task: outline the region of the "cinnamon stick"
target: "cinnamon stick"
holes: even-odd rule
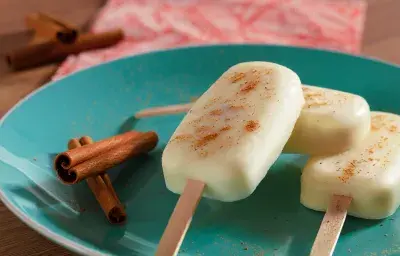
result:
[[[108,219],[112,224],[118,224],[123,223],[126,219],[126,214],[124,209],[120,201],[117,196],[115,191],[107,174],[103,174],[98,176],[89,178],[86,180],[89,187],[96,198],[101,207]],[[79,140],[75,139],[70,140],[68,144],[68,148],[71,149],[78,148],[84,145],[94,143],[90,137],[85,136]]]
[[[37,12],[39,13],[35,13],[27,15],[25,21],[27,27],[35,30],[35,37],[39,37],[43,38],[56,40],[62,43],[69,44],[75,42],[78,36],[78,29],[71,25],[65,22],[55,18],[43,13]]]
[[[81,147],[86,151],[71,154],[71,151],[60,154],[56,157],[54,166],[61,181],[62,181],[66,184],[75,184],[89,177],[92,177],[103,173],[107,170],[123,162],[131,157],[142,153],[146,153],[155,148],[158,142],[158,135],[154,132],[148,132],[144,133],[140,133],[136,136],[131,136],[131,138],[123,143],[117,143],[111,138],[102,143],[95,143],[85,147]],[[70,157],[70,159],[66,161],[65,155]],[[65,168],[65,166],[70,166],[70,168]],[[75,165],[69,163],[77,163]],[[97,154],[92,153],[97,151]],[[78,157],[79,161],[76,160]]]
[[[56,157],[55,164],[55,169],[63,168],[65,169],[69,169],[74,166],[88,160],[93,157],[98,156],[116,147],[120,146],[125,143],[129,142],[141,135],[141,132],[135,131],[130,131],[125,133],[108,138],[94,143],[83,143],[86,144],[92,144],[90,145],[86,145],[82,147],[76,148],[60,154]],[[88,142],[87,138],[83,137],[84,141]]]
[[[23,48],[11,52],[6,55],[6,60],[9,66],[15,70],[22,69],[61,60],[71,54],[77,54],[84,51],[108,47],[117,43],[124,38],[123,31],[119,29],[101,33],[89,33],[81,35],[73,44],[64,44],[54,40],[39,44],[39,46],[35,44],[30,44]],[[43,43],[46,47],[44,51]]]
[[[109,189],[110,192],[120,205],[121,203],[112,185],[111,180],[108,174],[106,173],[104,173],[99,175],[102,180],[103,180],[105,184]],[[92,138],[88,136],[81,137],[79,141],[81,145],[86,145],[93,144],[93,140]],[[87,180],[92,180],[92,178],[88,178]]]

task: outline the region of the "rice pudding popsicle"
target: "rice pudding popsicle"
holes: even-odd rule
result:
[[[167,188],[175,193],[182,193],[188,179],[200,181],[206,185],[203,196],[222,201],[235,201],[248,197],[254,190],[267,173],[271,165],[276,161],[288,139],[300,114],[304,101],[300,80],[296,73],[285,67],[277,64],[266,62],[244,62],[236,65],[228,69],[195,103],[176,130],[163,152],[162,161],[163,170]]]
[[[284,149],[284,153],[296,153],[314,155],[329,155],[343,152],[361,143],[368,133],[370,129],[370,109],[368,104],[364,98],[353,94],[325,88],[303,85],[303,91],[305,100],[305,104],[291,136]]]
[[[263,62],[248,62],[238,64],[230,68],[198,99],[176,130],[163,152],[162,161],[163,170],[167,188],[173,192],[181,194],[161,239],[155,255],[160,256],[176,255],[187,231],[201,197],[203,196],[222,201],[234,201],[242,199],[250,195],[264,177],[281,152],[291,133],[304,103],[300,80],[294,72],[285,67],[273,63]]]
[[[352,198],[352,202],[348,210],[348,214],[357,217],[368,219],[381,219],[392,215],[396,210],[400,203],[400,116],[393,114],[381,112],[371,112],[371,131],[364,141],[358,146],[351,149],[343,153],[325,157],[313,157],[309,159],[303,171],[301,179],[301,203],[307,207],[319,211],[325,211],[329,204],[333,195],[344,195]]]

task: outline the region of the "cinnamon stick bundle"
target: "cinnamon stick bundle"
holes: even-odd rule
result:
[[[61,60],[71,54],[76,54],[84,51],[108,47],[117,43],[122,40],[124,35],[122,30],[119,29],[101,33],[89,33],[81,35],[74,42],[70,44],[61,43],[55,40],[47,41],[43,43],[26,45],[26,47],[13,51],[6,55],[6,60],[9,66],[15,70],[22,69]]]
[[[123,162],[131,157],[142,153],[146,153],[155,148],[158,142],[158,135],[154,132],[139,133],[137,132],[128,132],[105,140],[61,153],[55,158],[54,165],[60,180],[66,184],[75,184],[89,177],[92,177],[103,173],[107,170]]]
[[[112,185],[108,174],[104,173],[104,174],[89,178],[86,180],[89,187],[96,198],[107,218],[112,224],[120,224],[126,221],[126,213]],[[75,139],[70,140],[68,144],[68,148],[71,149],[79,148],[83,145],[93,144],[93,141],[90,137],[86,136],[79,140]]]

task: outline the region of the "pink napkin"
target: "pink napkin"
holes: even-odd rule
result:
[[[75,71],[124,56],[160,49],[191,45],[226,43],[258,43],[294,45],[330,49],[355,53],[359,52],[366,10],[366,3],[361,0],[110,0],[99,13],[91,29],[94,33],[115,28],[122,28],[126,35],[126,39],[111,48],[91,51],[69,56],[60,67],[52,79],[58,79]]]

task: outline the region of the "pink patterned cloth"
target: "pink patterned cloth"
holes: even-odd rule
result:
[[[191,45],[226,43],[262,43],[292,45],[331,49],[355,53],[359,52],[366,10],[366,3],[362,0],[110,0],[98,15],[91,29],[94,32],[106,31],[115,28],[122,28],[126,35],[126,39],[111,48],[91,51],[69,56],[60,67],[52,79],[57,79],[81,69],[124,56],[160,49]]]

